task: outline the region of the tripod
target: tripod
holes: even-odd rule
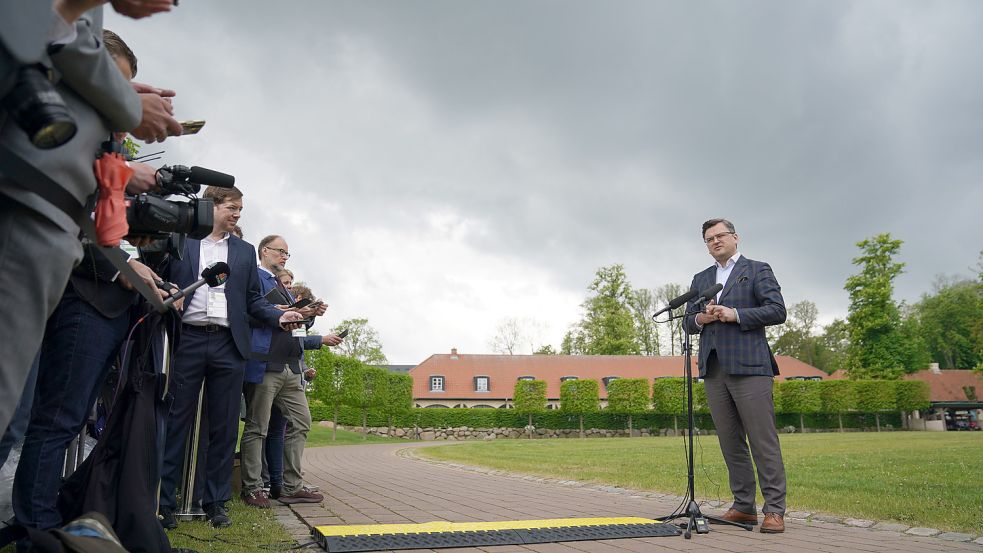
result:
[[[694,450],[694,437],[695,423],[693,407],[693,384],[691,360],[692,356],[692,346],[689,333],[684,329],[683,334],[684,374],[687,398],[687,436],[688,442],[687,475],[688,482],[687,493],[683,500],[688,504],[685,511],[680,513],[674,512],[666,516],[656,518],[666,521],[674,520],[678,518],[688,518],[683,535],[685,539],[690,539],[694,528],[698,534],[705,534],[710,532],[708,521],[739,527],[751,532],[754,527],[750,524],[726,520],[719,517],[704,515],[695,499]],[[666,322],[693,314],[687,312],[680,316],[669,317]]]

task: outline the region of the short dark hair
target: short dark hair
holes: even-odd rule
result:
[[[306,298],[314,300],[315,296],[309,287],[302,282],[298,282],[293,285],[291,289],[291,294],[297,299]]]
[[[238,188],[234,187],[223,188],[223,187],[208,186],[203,193],[203,198],[212,199],[217,206],[228,201],[233,201],[243,198],[243,194]]]
[[[723,223],[729,232],[736,233],[736,229],[732,222],[726,219],[720,218],[716,218],[714,219],[710,219],[703,223],[702,228],[701,238],[705,238],[706,231],[710,228],[719,224]]]
[[[103,29],[103,40],[106,51],[114,58],[124,58],[129,64],[131,69],[131,73],[134,78],[137,74],[137,59],[135,55],[125,42],[114,32],[107,29]]]

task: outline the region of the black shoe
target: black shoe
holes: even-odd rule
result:
[[[206,517],[211,523],[214,528],[223,528],[231,526],[232,522],[228,516],[227,511],[224,505],[220,503],[214,503],[205,508]]]
[[[282,485],[278,484],[271,484],[269,491],[268,496],[273,499],[278,499],[282,493]]]
[[[173,509],[166,507],[160,507],[158,517],[163,528],[170,530],[177,528],[178,522],[174,514]]]

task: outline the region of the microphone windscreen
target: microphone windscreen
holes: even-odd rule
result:
[[[701,297],[708,300],[715,297],[723,288],[723,284],[718,283],[702,291],[700,294]]]
[[[235,182],[235,176],[217,171],[193,165],[190,169],[190,182],[203,185],[224,188],[230,188],[234,186]]]
[[[677,297],[670,301],[668,305],[670,309],[676,309],[681,306],[693,298],[697,295],[698,291],[697,289],[692,289],[687,292]]]
[[[219,261],[211,263],[202,271],[201,276],[209,286],[216,287],[226,282],[228,278],[230,270],[227,263]]]

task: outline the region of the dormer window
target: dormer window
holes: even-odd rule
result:
[[[430,391],[435,392],[443,392],[445,389],[445,382],[444,376],[430,376]]]
[[[613,381],[618,379],[620,377],[614,376],[607,376],[602,379],[604,386],[606,390],[609,384],[609,383]]]
[[[488,392],[490,385],[490,378],[487,376],[475,376],[474,379],[474,391],[479,392]]]

